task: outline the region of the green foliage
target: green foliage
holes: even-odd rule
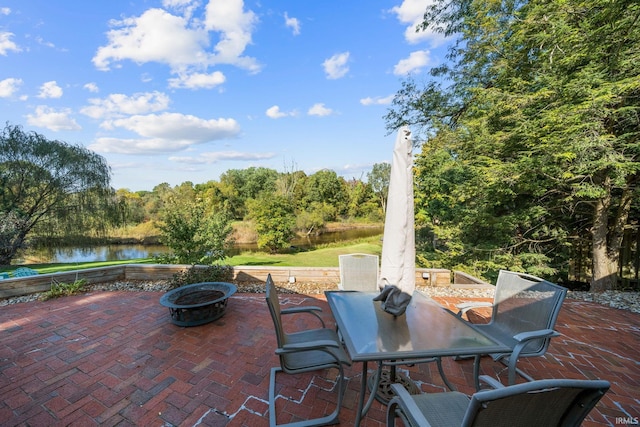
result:
[[[7,124],[0,135],[0,212],[5,215],[9,214],[19,218],[19,222],[14,221],[13,244],[0,253],[0,265],[9,264],[30,233],[37,227],[41,233],[51,233],[65,234],[71,231],[76,233],[88,230],[99,230],[110,215],[107,207],[111,204],[110,169],[104,158],[81,146],[71,145],[60,141],[50,140],[34,132],[28,133],[23,131],[21,127]]]
[[[181,203],[170,201],[165,207],[164,223],[159,226],[162,233],[162,242],[172,250],[172,254],[163,258],[164,262],[188,264],[208,264],[225,259],[232,244],[230,237],[233,230],[231,224],[231,217],[223,212],[207,213],[201,201]]]
[[[85,279],[81,279],[71,283],[58,283],[56,282],[52,283],[50,291],[44,292],[41,294],[40,299],[44,301],[55,298],[74,295],[84,292],[86,287],[88,283]]]
[[[407,123],[415,128],[414,134],[425,135],[426,142],[416,164],[416,206],[419,223],[427,229],[424,247],[436,251],[425,258],[428,262],[445,261],[449,269],[461,261],[480,272],[503,268],[566,276],[572,243],[582,236],[592,234],[594,289],[611,287],[619,270],[619,250],[625,226],[640,219],[640,213],[630,201],[638,196],[640,177],[640,58],[640,3],[624,0],[601,1],[595,0],[547,0],[478,2],[437,0],[427,9],[422,27],[453,36],[447,62],[432,70],[433,79],[422,88],[410,79],[403,83],[386,118],[389,131]]]
[[[294,213],[294,209],[291,202],[288,198],[276,195],[267,197],[263,197],[249,202],[249,217],[253,220],[258,237],[257,243],[259,248],[265,248],[273,252],[289,246],[291,240],[295,235],[294,230],[296,223],[296,219]]]
[[[328,218],[330,218],[332,214],[332,208],[324,204],[314,203],[307,210],[299,212],[296,216],[296,229],[304,231],[308,235],[321,232],[324,228]]]
[[[383,213],[386,212],[386,206],[388,197],[388,193],[390,181],[391,165],[390,163],[377,163],[373,165],[371,172],[370,171],[367,175],[368,182],[379,203],[379,205]]]
[[[304,202],[304,206],[309,206],[314,203],[323,203],[332,206],[335,210],[335,214],[328,220],[335,220],[338,216],[347,212],[349,199],[347,189],[347,185],[343,178],[341,178],[333,171],[324,169],[317,172],[306,178],[306,198]]]
[[[19,253],[20,250],[25,249],[27,245],[25,239],[21,237],[21,232],[26,226],[26,220],[20,217],[13,211],[7,212],[0,212],[0,260],[5,260],[5,266],[9,264],[6,260],[10,260],[15,254]],[[0,261],[0,265],[3,265],[2,261]]]
[[[169,282],[169,284],[171,289],[190,284],[208,282],[230,282],[233,278],[233,267],[228,265],[214,265],[210,266],[194,266],[173,275]]]
[[[265,194],[271,194],[275,191],[278,178],[278,172],[272,169],[260,167],[252,167],[242,170],[229,170],[220,176],[220,188],[222,196],[225,200],[225,206],[232,214],[237,219],[242,219],[247,213],[247,201],[256,199]]]

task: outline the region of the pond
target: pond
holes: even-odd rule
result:
[[[22,264],[35,263],[75,263],[128,260],[142,258],[148,258],[169,252],[168,247],[161,245],[121,244],[117,245],[105,245],[82,247],[75,246],[65,247],[32,248],[22,259],[16,259],[16,263]],[[300,248],[308,248],[317,245],[351,240],[379,235],[382,236],[383,227],[368,227],[329,232],[316,236],[311,236],[307,238],[295,238],[290,245]],[[259,251],[255,243],[241,243],[235,245],[231,255],[237,254],[243,251]]]

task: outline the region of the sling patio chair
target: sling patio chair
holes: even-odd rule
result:
[[[474,324],[474,326],[488,336],[510,347],[512,351],[508,353],[492,354],[493,360],[501,362],[508,366],[508,384],[513,385],[516,381],[516,373],[529,381],[534,379],[515,366],[519,358],[541,356],[545,354],[552,338],[560,335],[554,329],[561,306],[568,289],[531,275],[503,270],[499,274],[496,284],[493,303],[463,303],[457,305],[459,318],[471,308],[492,306],[491,320],[486,324]],[[477,389],[479,389],[480,356],[475,356],[474,375]]]
[[[378,284],[379,266],[379,257],[375,255],[355,253],[351,254],[339,255],[339,260],[340,282],[338,285],[339,290],[346,290],[374,292],[379,290]]]
[[[351,365],[351,361],[346,353],[336,332],[326,327],[318,313],[321,309],[315,306],[297,307],[281,309],[275,285],[269,273],[266,283],[266,300],[276,330],[277,344],[276,352],[280,360],[280,366],[271,368],[269,390],[269,419],[271,427],[276,426],[276,377],[278,373],[296,374],[334,368],[338,370],[338,400],[336,408],[331,414],[319,418],[283,424],[290,427],[321,426],[339,423],[338,417],[342,404],[345,388],[344,365]],[[284,329],[281,316],[295,313],[307,313],[316,316],[322,324],[322,328],[287,333]]]
[[[459,392],[431,393],[412,395],[398,385],[392,385],[397,396],[390,401],[387,410],[387,427],[394,426],[397,417],[401,418],[405,426],[418,427],[458,427],[462,426],[487,427],[568,427],[579,426],[584,419],[610,387],[610,383],[603,380],[548,379],[524,383],[506,387],[491,377],[481,376],[482,381],[495,388],[480,391],[469,397]]]
[[[13,273],[13,277],[25,277],[34,276],[40,274],[35,270],[28,267],[18,267]]]

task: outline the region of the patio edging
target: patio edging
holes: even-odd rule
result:
[[[171,278],[174,274],[192,266],[188,265],[147,264],[125,264],[121,265],[87,269],[6,279],[0,280],[0,299],[26,295],[50,290],[53,283],[70,283],[83,278],[90,283],[97,283],[121,280],[166,280]],[[290,267],[268,266],[235,266],[233,282],[238,283],[265,282],[267,274],[271,274],[275,282],[331,284],[339,283],[339,267]],[[446,269],[424,268],[416,268],[416,284],[421,285],[446,287],[455,284],[466,287],[487,286],[487,284],[473,277],[457,271],[453,275],[453,282],[451,271]]]

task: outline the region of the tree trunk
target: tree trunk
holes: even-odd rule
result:
[[[607,240],[608,232],[608,206],[610,202],[610,196],[596,201],[594,216],[594,226],[592,232],[593,257],[592,255],[593,268],[592,279],[590,287],[590,292],[600,292],[614,288],[617,278],[617,260],[611,259],[608,248]]]
[[[609,223],[609,214],[612,207],[611,184],[610,179],[606,178],[603,187],[608,190],[606,195],[596,201],[594,213],[593,236],[593,274],[590,288],[591,292],[600,292],[613,289],[616,287],[620,262],[620,250],[624,235],[624,228],[627,222],[633,195],[633,186],[629,185],[623,190],[615,216]]]

